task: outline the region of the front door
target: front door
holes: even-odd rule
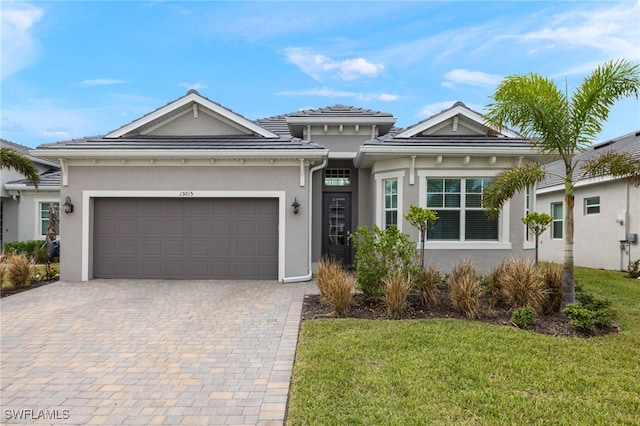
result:
[[[323,206],[323,254],[334,258],[342,262],[343,265],[350,267],[352,263],[352,246],[349,237],[351,233],[351,193],[324,193]]]

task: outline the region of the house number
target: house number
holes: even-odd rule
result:
[[[179,193],[179,197],[193,197],[194,195],[193,191],[182,191]]]

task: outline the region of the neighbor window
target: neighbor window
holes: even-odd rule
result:
[[[388,228],[393,225],[398,226],[398,179],[387,179],[383,181],[384,189],[384,213],[383,217],[384,223],[384,228]]]
[[[587,215],[592,215],[599,214],[600,212],[600,198],[601,197],[598,196],[594,197],[584,198],[584,214]]]
[[[39,230],[41,238],[47,236],[47,230],[49,226],[50,221],[49,216],[49,209],[52,203],[55,206],[59,216],[59,202],[39,202]]]
[[[351,186],[351,169],[326,169],[324,176],[324,186]]]
[[[437,212],[439,218],[433,227],[428,230],[426,239],[433,240],[479,241],[498,240],[498,222],[489,220],[485,214],[482,205],[482,198],[484,190],[490,182],[490,178],[466,178],[462,179],[440,178],[427,178],[427,185],[426,208]]]
[[[552,203],[551,206],[552,226],[551,231],[551,235],[553,239],[563,239],[563,203]]]

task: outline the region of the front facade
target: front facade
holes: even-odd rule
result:
[[[311,280],[314,267],[323,255],[333,256],[352,266],[354,255],[349,236],[360,226],[396,226],[417,241],[417,232],[402,218],[412,203],[438,211],[441,220],[428,236],[426,257],[446,271],[459,257],[473,258],[481,271],[508,255],[529,256],[532,248],[521,221],[528,201],[523,193],[510,200],[497,223],[486,220],[480,206],[482,191],[491,178],[508,166],[540,158],[530,144],[511,131],[498,133],[485,126],[482,116],[459,103],[437,115],[407,129],[397,129],[392,114],[339,105],[250,121],[191,90],[184,96],[104,136],[43,145],[35,151],[40,157],[61,159],[61,199],[71,198],[75,210],[61,217],[61,267],[63,280],[86,280],[97,278],[275,279],[286,282]]]
[[[640,188],[633,186],[625,179],[615,179],[606,177],[595,179],[584,179],[578,182],[575,189],[574,216],[574,264],[580,266],[613,270],[626,270],[629,262],[640,258],[640,246],[637,241],[640,230]],[[540,238],[540,260],[562,263],[564,255],[564,239],[565,225],[563,216],[565,212],[564,187],[557,178],[551,177],[539,184],[537,199],[537,211],[549,213],[554,219],[552,225]],[[584,161],[609,151],[625,152],[640,160],[640,130],[600,144],[587,151],[576,156],[576,161]],[[559,161],[547,165],[548,170],[562,175],[564,166]]]

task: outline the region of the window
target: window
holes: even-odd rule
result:
[[[39,237],[45,237],[46,235],[50,220],[49,219],[49,209],[51,204],[55,205],[57,211],[59,212],[59,202],[39,202]]]
[[[594,197],[584,198],[584,214],[587,215],[595,215],[600,213],[600,198],[601,197],[598,196]]]
[[[383,181],[384,189],[384,227],[385,229],[393,225],[398,226],[398,179],[387,179]]]
[[[489,220],[486,216],[482,207],[482,201],[483,191],[490,182],[489,178],[427,178],[427,186],[426,207],[437,212],[439,218],[436,222],[434,227],[428,230],[427,239],[436,240],[475,241],[498,240],[498,222]]]
[[[563,239],[563,203],[552,203],[551,206],[552,225],[551,232],[551,237],[554,239]]]
[[[527,185],[525,192],[525,206],[524,210],[525,216],[533,211],[532,206],[532,187]],[[524,227],[525,231],[525,241],[531,242],[534,238],[533,234],[530,229],[526,224]]]
[[[351,169],[326,169],[324,176],[324,186],[351,186]]]

